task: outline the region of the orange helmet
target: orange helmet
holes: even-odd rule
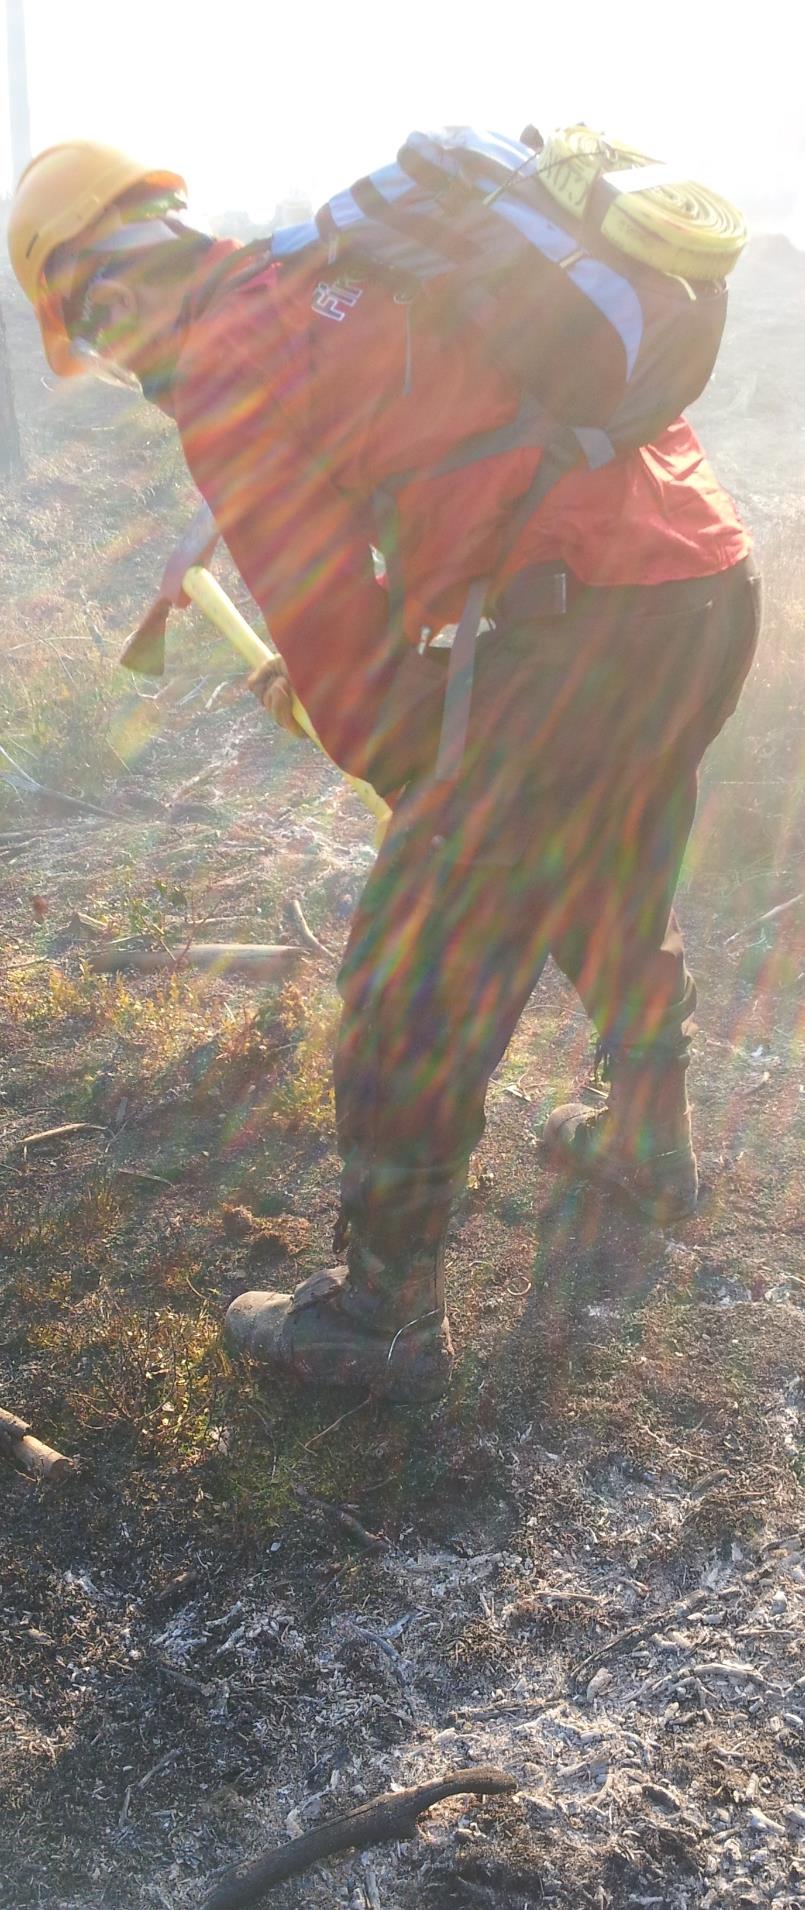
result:
[[[87,141],[74,141],[51,147],[32,160],[20,178],[12,200],[8,226],[8,246],[14,273],[37,313],[47,360],[57,374],[70,377],[82,369],[80,360],[72,350],[61,296],[48,284],[47,267],[57,249],[86,233],[95,246],[100,238],[119,229],[122,220],[114,202],[139,184],[152,190],[155,195],[170,193],[178,203],[186,203],[187,189],[182,176],[166,170],[154,170],[111,147]]]

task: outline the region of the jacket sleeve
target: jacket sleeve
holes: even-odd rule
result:
[[[236,565],[262,611],[272,639],[287,664],[293,686],[331,756],[349,772],[371,778],[381,708],[398,663],[409,647],[391,628],[386,591],[374,576],[371,543],[374,528],[369,510],[337,488],[327,470],[287,424],[281,405],[266,393],[264,377],[241,365],[216,379],[186,381],[175,411],[189,468],[213,512]]]
[[[263,612],[271,637],[286,662],[294,689],[332,758],[353,774],[369,776],[376,747],[380,710],[401,654],[409,647],[391,632],[386,589],[375,578],[371,547],[372,524],[335,489],[324,473],[298,461],[275,456],[271,483],[260,483],[258,501],[224,529],[225,540],[237,565]]]

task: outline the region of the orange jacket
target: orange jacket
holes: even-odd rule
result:
[[[457,621],[470,581],[488,574],[497,582],[530,564],[562,559],[584,584],[647,585],[714,574],[738,564],[749,552],[749,538],[685,419],[677,420],[654,444],[621,456],[595,473],[576,468],[556,482],[501,565],[500,555],[514,510],[535,474],[541,452],[529,447],[501,452],[442,477],[431,470],[464,439],[511,422],[520,405],[520,389],[492,365],[488,346],[467,328],[447,337],[437,305],[425,296],[403,305],[383,283],[345,284],[302,261],[278,262],[239,284],[228,272],[222,244],[223,271],[209,292],[208,269],[190,297],[171,401],[189,466],[288,666],[294,686],[332,755],[346,767],[360,770],[361,745],[404,639],[418,644],[422,631]],[[375,495],[404,472],[410,476],[394,493],[394,573],[404,581],[400,623],[390,616],[389,593],[376,581],[371,548],[380,544]]]

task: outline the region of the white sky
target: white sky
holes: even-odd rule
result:
[[[529,119],[543,128],[582,119],[685,165],[738,197],[757,180],[764,191],[792,189],[796,170],[805,175],[803,62],[796,44],[805,12],[800,0],[653,0],[565,0],[553,9],[541,0],[334,0],[129,0],[26,0],[33,150],[71,136],[99,138],[186,173],[193,207],[211,214],[239,206],[262,218],[295,187],[317,202],[393,152],[411,127],[466,121],[517,134]],[[11,168],[4,111],[0,111],[0,190],[9,190]],[[5,32],[0,37],[0,101],[6,98]]]

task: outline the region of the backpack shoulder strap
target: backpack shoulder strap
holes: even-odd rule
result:
[[[519,415],[510,427],[483,435],[487,441],[483,450],[478,450],[478,440],[469,440],[438,468],[455,470],[476,461],[478,457],[522,443],[539,443],[545,448],[532,482],[514,511],[498,553],[498,567],[505,563],[528,522],[560,477],[583,462],[591,469],[600,468],[617,454],[611,440],[604,431],[560,428],[542,415],[542,437],[534,436],[538,426],[536,417]],[[452,646],[446,682],[441,731],[434,779],[437,784],[454,784],[460,772],[469,725],[477,644],[490,590],[490,578],[474,580],[470,586]]]
[[[498,554],[498,569],[505,564],[530,518],[538,509],[556,483],[572,469],[583,466],[592,471],[604,467],[617,455],[617,448],[607,432],[594,428],[553,425],[551,433],[542,439],[543,454],[531,483],[518,504],[508,525]]]
[[[454,637],[449,660],[437,759],[433,780],[438,784],[452,784],[457,780],[464,755],[470,713],[477,643],[490,579],[483,578],[474,581],[470,586]]]

